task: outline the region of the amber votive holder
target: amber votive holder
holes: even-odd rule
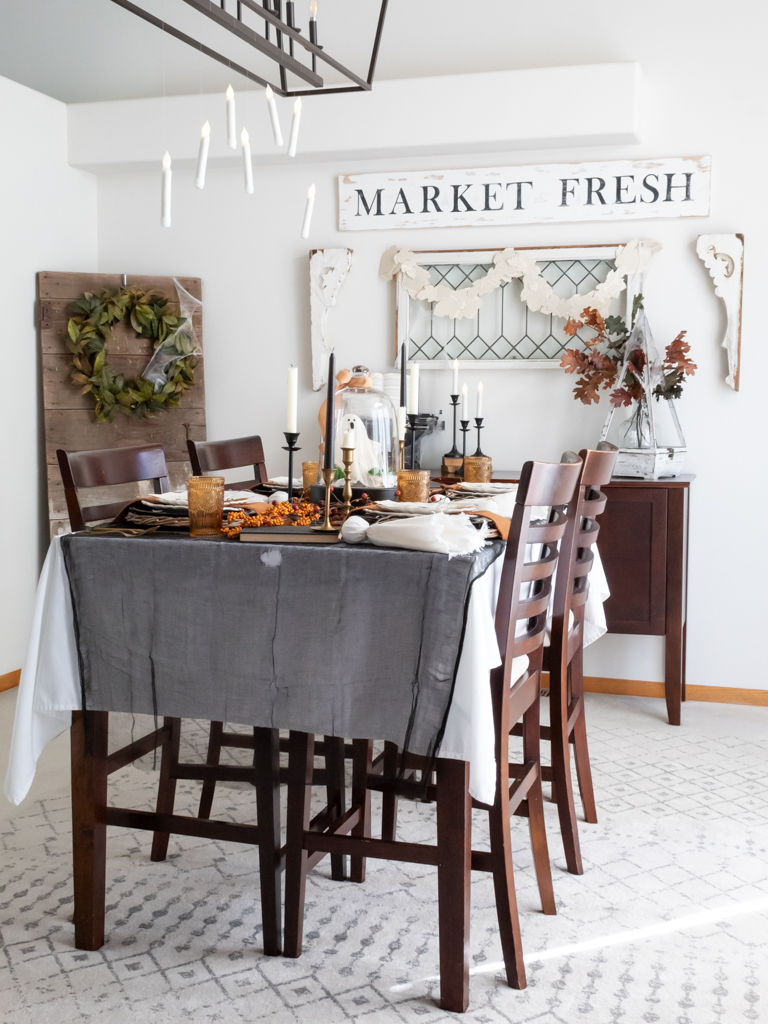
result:
[[[489,456],[467,456],[464,461],[464,482],[486,483],[491,482],[493,469],[492,460]]]
[[[302,479],[304,491],[309,491],[310,488],[318,482],[318,462],[304,461],[302,464]]]
[[[220,536],[222,527],[225,479],[219,476],[188,477],[187,485],[190,526],[190,536],[195,537]]]
[[[431,475],[429,470],[415,469],[403,469],[397,471],[397,488],[399,492],[398,501],[403,502],[427,502],[430,492],[430,483]]]

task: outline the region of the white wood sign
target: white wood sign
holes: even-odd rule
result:
[[[709,215],[710,178],[710,156],[647,159],[418,172],[395,172],[339,176],[339,230],[354,230],[458,226],[513,225],[540,222],[560,222],[606,220],[615,221]]]

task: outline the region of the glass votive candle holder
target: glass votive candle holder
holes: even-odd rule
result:
[[[187,483],[190,529],[191,537],[221,536],[222,526],[225,478],[218,476],[189,477]]]
[[[492,464],[492,459],[488,456],[467,456],[464,462],[464,482],[486,483],[491,481],[493,469]]]
[[[403,469],[397,471],[397,488],[399,492],[398,501],[403,502],[427,502],[429,496],[431,475],[429,470],[417,470]]]
[[[318,462],[306,461],[302,463],[302,472],[303,490],[308,491],[318,481]]]

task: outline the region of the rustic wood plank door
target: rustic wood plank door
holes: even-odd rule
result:
[[[69,530],[65,499],[55,453],[59,447],[72,452],[144,444],[161,444],[165,452],[172,489],[183,485],[191,472],[186,444],[187,439],[206,440],[204,360],[200,355],[195,373],[195,387],[183,397],[179,408],[145,419],[117,415],[113,423],[96,423],[93,412],[94,400],[70,382],[68,364],[71,357],[66,345],[68,306],[86,291],[97,293],[123,285],[122,275],[40,272],[37,276],[37,320],[41,359],[50,535]],[[109,348],[109,364],[127,376],[135,376],[143,370],[152,355],[152,341],[137,338],[129,324],[115,326]],[[129,275],[125,278],[126,286],[160,290],[169,300],[169,308],[178,313],[177,294],[172,277]],[[133,497],[139,488],[137,484],[105,489],[92,489],[87,493],[88,504]],[[195,298],[202,299],[201,279],[178,277],[178,282]],[[203,345],[202,310],[193,319],[198,342]]]

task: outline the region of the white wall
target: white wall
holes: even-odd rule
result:
[[[768,493],[761,455],[766,435],[762,374],[766,353],[762,301],[767,266],[768,212],[763,195],[762,170],[768,163],[765,123],[766,67],[748,4],[730,7],[727,35],[719,18],[706,18],[653,0],[646,19],[612,5],[610,18],[570,25],[568,44],[574,55],[592,51],[596,31],[601,60],[639,60],[645,80],[645,120],[642,144],[507,153],[509,164],[632,156],[713,155],[712,213],[708,219],[635,222],[629,229],[601,224],[442,229],[344,234],[336,231],[335,175],[344,172],[499,164],[505,154],[361,160],[257,168],[257,195],[245,197],[239,170],[212,169],[205,192],[193,190],[191,172],[183,170],[174,175],[174,227],[165,231],[158,226],[159,175],[137,172],[99,177],[99,269],[105,272],[196,274],[203,278],[209,435],[216,439],[259,431],[266,443],[268,465],[283,472],[284,376],[289,362],[300,364],[300,425],[304,458],[313,455],[319,397],[310,391],[307,253],[311,247],[347,245],[355,249],[355,263],[330,321],[341,366],[363,361],[378,371],[392,367],[394,326],[393,287],[377,278],[379,255],[393,242],[417,249],[620,242],[639,235],[659,238],[664,244],[646,281],[646,307],[658,341],[665,342],[687,328],[699,371],[688,387],[679,411],[690,449],[687,470],[698,474],[692,490],[688,651],[689,683],[768,688],[768,679],[758,670],[760,629],[766,610],[762,579],[768,570],[768,556],[759,532]],[[483,443],[498,468],[515,468],[528,458],[550,459],[596,440],[606,407],[586,409],[571,399],[572,379],[554,371],[484,373],[488,430]],[[694,247],[699,232],[745,232],[746,256],[741,392],[736,395],[725,385],[725,356],[719,348],[725,318]],[[586,671],[601,676],[661,679],[661,641],[649,638],[607,637],[590,651]],[[448,375],[424,374],[423,409],[447,407]],[[310,181],[319,189],[309,246],[298,237],[304,199]],[[391,119],[423,116],[424,111],[393,109]],[[563,102],[599,103],[599,96],[563,98]],[[470,390],[481,373],[468,374]],[[741,542],[742,522],[751,524]]]
[[[96,183],[93,175],[67,165],[67,110],[64,104],[0,77],[0,273],[0,290],[2,314],[2,399],[0,403],[0,474],[2,481],[0,519],[0,674],[20,668],[25,653],[42,547],[47,540],[45,466],[40,401],[39,362],[35,324],[35,273],[41,270],[74,271],[96,269]]]

